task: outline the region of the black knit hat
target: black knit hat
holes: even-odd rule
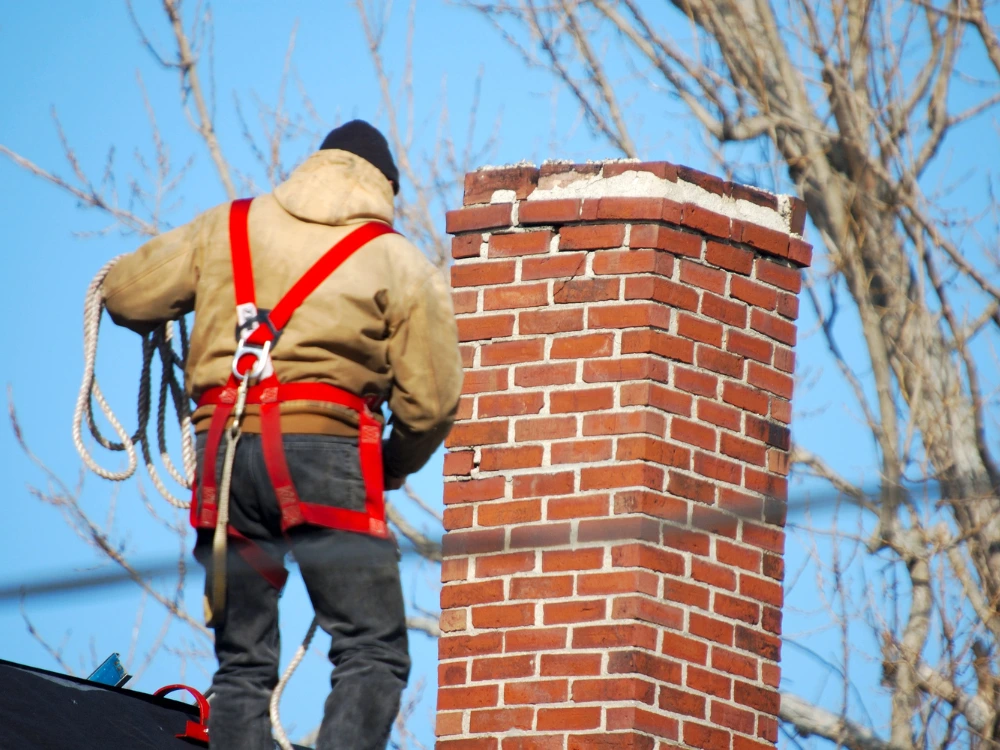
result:
[[[399,193],[399,174],[389,149],[388,142],[379,130],[363,120],[352,120],[331,131],[322,142],[320,149],[336,149],[350,152],[364,159],[380,170],[392,185],[394,195]]]

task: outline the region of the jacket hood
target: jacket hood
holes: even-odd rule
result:
[[[283,209],[301,220],[335,226],[345,224],[373,220],[392,224],[394,213],[392,185],[377,168],[355,154],[337,149],[327,149],[314,153],[292,172],[288,179],[273,190],[273,196]]]

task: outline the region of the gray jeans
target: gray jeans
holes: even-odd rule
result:
[[[357,533],[303,526],[282,535],[280,511],[265,468],[259,435],[242,435],[235,457],[230,504],[230,523],[278,561],[290,550],[298,564],[321,628],[331,636],[329,658],[334,665],[316,750],[385,750],[410,668],[396,543]],[[213,750],[273,750],[268,704],[279,675],[278,591],[244,561],[230,544],[227,566],[227,594],[224,623],[216,629],[215,651],[220,665],[214,676],[209,726]],[[361,479],[356,439],[314,435],[285,435],[284,442],[289,469],[301,500],[363,510],[365,489]],[[211,556],[211,532],[200,532],[194,555],[208,568]],[[198,436],[199,470],[202,463],[205,436]],[[220,475],[225,445],[221,446],[216,471]]]

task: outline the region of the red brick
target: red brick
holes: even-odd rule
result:
[[[561,391],[555,391],[550,394],[550,412],[554,414],[580,412],[611,409],[614,404],[614,390],[610,387],[600,387],[602,388],[580,389]]]
[[[604,519],[581,520],[578,529],[578,542],[582,543],[587,542],[617,540],[636,540],[657,543],[659,539],[660,523],[655,519],[642,516],[627,516]]]
[[[460,287],[505,284],[512,282],[515,276],[515,261],[494,261],[492,262],[454,264],[451,269],[451,285],[456,288]]]
[[[483,293],[483,306],[485,310],[496,310],[515,309],[545,306],[548,302],[548,282],[539,282],[527,284],[485,289]]]
[[[450,234],[500,227],[510,226],[513,204],[509,203],[499,203],[485,206],[465,208],[446,212],[446,231]]]
[[[726,351],[752,359],[765,364],[770,364],[773,348],[773,344],[761,338],[750,336],[739,331],[731,330],[727,333]]]
[[[571,528],[569,523],[543,523],[526,526],[520,526],[511,530],[510,535],[510,547],[514,549],[521,548],[534,548],[552,546],[561,546],[569,543]]]
[[[720,488],[719,508],[741,517],[753,520],[761,520],[764,506],[763,498],[738,491],[732,488]]]
[[[516,341],[502,342],[483,345],[480,351],[480,362],[482,366],[501,365],[541,360],[544,355],[544,339],[537,338]]]
[[[688,394],[676,391],[651,383],[622,384],[620,392],[620,402],[622,407],[631,406],[651,406],[666,412],[686,416],[691,416],[692,397]]]
[[[734,572],[729,568],[696,558],[692,558],[691,565],[691,578],[697,581],[728,590],[736,590],[736,577]],[[716,602],[720,596],[726,596],[717,592]]]
[[[507,234],[494,234],[489,237],[488,258],[499,258],[541,254],[547,253],[549,249],[552,233],[547,230]]]
[[[720,671],[754,680],[757,680],[757,659],[713,645],[711,666]]]
[[[641,220],[648,220],[657,221],[663,216],[664,206],[664,198],[618,197],[605,197],[598,200],[596,215],[596,220],[624,220],[628,221]]]
[[[524,446],[513,448],[483,448],[479,467],[481,471],[495,471],[525,468],[533,468],[541,465],[543,450],[542,446]]]
[[[725,676],[703,670],[694,666],[689,666],[687,674],[686,686],[699,692],[729,700],[732,692],[732,680]]]
[[[731,736],[729,732],[709,726],[684,721],[683,730],[683,740],[686,745],[704,750],[730,750]]]
[[[499,692],[498,685],[483,685],[479,686],[472,686],[449,688],[438,688],[438,710],[442,711],[471,708],[483,708],[497,705]]]
[[[700,235],[657,225],[634,225],[631,231],[629,244],[631,248],[653,248],[667,251],[673,254],[696,258],[701,257],[702,239]],[[674,214],[679,221],[679,210]],[[665,205],[669,206],[670,202],[665,200]]]
[[[438,740],[436,746],[436,750],[497,750],[498,746],[497,739],[492,737],[480,738],[449,740]]]
[[[671,472],[667,488],[669,493],[704,503],[713,503],[717,487],[712,483],[676,472]]]
[[[567,633],[567,628],[541,628],[534,627],[530,628],[508,630],[504,635],[504,652],[535,652],[562,649],[566,647]]]
[[[757,188],[736,183],[727,183],[730,189],[728,194],[735,200],[744,200],[777,212],[778,208],[778,201],[777,196]]]
[[[725,565],[737,567],[754,572],[760,572],[762,554],[757,550],[736,545],[723,540],[718,540],[716,546],[716,559]]]
[[[744,357],[737,356],[700,343],[696,348],[696,363],[698,367],[735,378],[743,378]]]
[[[776,371],[753,362],[748,365],[747,380],[750,384],[787,399],[791,399],[793,388],[793,379],[789,375]]]
[[[675,308],[679,308],[691,311],[698,311],[698,293],[688,286],[682,285],[662,278],[650,276],[626,277],[625,292],[625,299],[630,300],[637,299],[657,301]]]
[[[747,411],[751,411],[763,415],[767,414],[768,408],[768,397],[755,389],[734,382],[725,382],[723,386],[722,401]]]
[[[528,704],[535,705],[540,704],[565,702],[568,694],[568,680],[547,680],[543,681],[507,683],[504,688],[504,701],[506,705]]]
[[[659,491],[663,485],[664,471],[640,462],[635,464],[617,464],[613,466],[601,467],[585,467],[580,470],[580,489],[585,490],[615,488],[639,486]]]
[[[759,525],[744,521],[742,531],[742,540],[746,543],[776,554],[784,554],[784,533],[779,529]]]
[[[583,679],[575,680],[573,684],[572,697],[573,702],[599,702],[604,703],[631,700],[653,705],[656,687],[653,683],[641,679],[624,677],[598,679]]]
[[[577,575],[577,595],[602,595],[620,593],[642,593],[652,597],[657,597],[659,588],[659,577],[650,571],[642,570],[625,570],[617,569],[613,572],[587,573]],[[618,603],[630,601],[627,597],[623,599],[615,599],[617,611]],[[613,617],[632,617],[632,614],[617,614]]]
[[[505,708],[485,710],[474,710],[470,712],[470,733],[495,733],[513,730],[531,730],[533,720],[533,710],[528,707],[523,708]]]
[[[472,419],[474,399],[470,396],[461,396],[459,401],[455,416],[457,421],[464,421]]]
[[[592,307],[587,310],[587,327],[593,329],[610,328],[614,329],[640,327],[648,326],[665,330],[669,328],[671,309],[662,305],[647,303],[636,303],[621,305],[609,305]]]
[[[669,278],[673,273],[674,258],[668,253],[654,249],[635,249],[634,242],[629,242],[633,249],[618,251],[614,250],[598,251],[593,255],[593,274],[598,275],[622,275],[642,273],[651,273]],[[633,239],[635,230],[633,227]]]
[[[687,368],[676,366],[673,370],[675,387],[683,391],[702,396],[715,397],[717,389],[718,380],[717,376]]]
[[[730,229],[730,218],[713,212],[694,204],[686,203],[683,208],[682,223],[685,227],[696,229],[710,235],[725,239],[729,239]]]
[[[556,439],[572,437],[576,435],[576,419],[572,417],[543,417],[519,419],[515,424],[515,441],[520,442],[525,442]],[[502,441],[495,442],[506,442],[506,438]]]
[[[656,547],[652,547],[641,544],[628,544],[612,548],[612,566],[617,567],[636,567],[663,573],[677,575],[684,575],[684,560],[682,556],[676,553]]]
[[[441,605],[443,609],[447,608],[469,606],[473,604],[478,604],[502,601],[504,586],[501,579],[481,582],[458,584],[448,584],[443,587],[441,593]]]
[[[723,328],[720,324],[684,313],[678,313],[677,334],[683,338],[690,339],[721,348],[723,336]]]
[[[606,601],[602,599],[591,600],[560,602],[548,602],[543,605],[544,613],[544,625],[554,625],[603,620],[606,615]]]
[[[466,174],[464,185],[464,201],[465,205],[489,202],[494,192],[498,190],[511,190],[515,191],[516,198],[520,200],[526,198],[537,186],[539,172],[537,168],[526,166],[518,167],[505,167],[501,169],[484,169]]]
[[[469,561],[465,558],[452,558],[450,559],[444,559],[441,564],[441,583],[458,580],[468,580]],[[472,508],[466,508],[467,510],[471,512]],[[446,513],[450,509],[445,509]]]
[[[729,646],[733,646],[734,626],[720,620],[697,613],[692,611],[689,615],[689,634]]]
[[[588,303],[615,300],[619,299],[620,280],[616,278],[596,278],[553,282],[553,302],[559,304]]]
[[[475,573],[477,578],[490,578],[525,572],[533,570],[535,565],[535,552],[519,552],[477,557],[475,561]]]
[[[544,572],[575,570],[588,570],[599,569],[603,566],[604,552],[603,546],[595,548],[553,551],[543,551],[542,568]]]
[[[679,165],[677,171],[679,179],[695,184],[707,191],[720,196],[728,195],[727,183],[722,179],[693,168]]]
[[[789,238],[787,234],[746,222],[743,227],[741,238],[742,242],[769,254],[787,258],[789,249]]]
[[[538,414],[544,406],[544,394],[540,392],[519,392],[508,394],[486,394],[478,396],[477,414],[479,418],[489,418],[503,416],[516,416],[532,414]]]
[[[797,197],[791,196],[789,199],[791,208],[790,227],[791,232],[802,236],[807,216],[807,207],[806,202]]]
[[[616,459],[619,462],[639,460],[648,461],[667,466],[685,469],[689,468],[691,457],[691,451],[687,448],[650,437],[619,438]]]
[[[742,418],[740,411],[729,406],[705,399],[701,398],[697,399],[697,419],[734,431],[739,431],[741,426]]]
[[[785,424],[789,424],[791,420],[791,405],[789,401],[777,398],[771,398],[771,417]]]
[[[609,511],[609,495],[574,496],[569,498],[553,498],[546,501],[546,520],[559,520],[600,516],[607,516]]]
[[[497,552],[503,549],[504,543],[504,529],[490,529],[488,530],[480,530],[453,532],[445,534],[442,540],[443,556],[478,554]]]
[[[672,439],[703,448],[707,450],[715,450],[717,439],[717,431],[705,425],[678,417],[674,417],[671,422],[670,435]]]
[[[624,243],[625,231],[625,226],[620,224],[608,224],[604,225],[565,226],[560,232],[559,241],[560,250],[589,250],[620,247]]]
[[[540,674],[544,676],[584,676],[597,675],[601,673],[602,655],[598,653],[573,653],[569,654],[542,654],[541,659]]]
[[[590,440],[588,441],[579,441],[559,442],[551,444],[551,463],[555,465],[562,464],[596,462],[610,459],[612,454],[612,440]]]
[[[647,625],[636,623],[618,623],[614,625],[577,626],[573,629],[572,646],[575,649],[636,647],[648,650],[655,650],[657,635],[657,630]]]
[[[777,312],[784,317],[790,320],[797,320],[799,312],[799,300],[796,295],[785,293],[779,295],[777,307]]]
[[[652,655],[652,654],[636,650],[609,652],[608,665],[608,674],[639,674],[651,677],[662,682],[681,684],[681,665],[677,662]]]
[[[753,253],[733,246],[712,241],[707,241],[705,259],[709,263],[743,275],[749,275],[753,267]]]
[[[462,394],[474,394],[483,392],[502,391],[508,389],[508,375],[509,369],[505,367],[494,369],[478,369],[464,372],[464,376]]]
[[[477,311],[478,299],[478,292],[475,290],[465,290],[461,291],[456,291],[452,293],[453,308],[456,314],[473,313]]]
[[[555,309],[551,310],[536,310],[520,312],[518,316],[518,333],[522,335],[529,334],[545,334],[563,332],[579,331],[583,329],[583,309]]]
[[[728,325],[742,328],[746,326],[747,314],[747,307],[743,303],[727,300],[709,293],[702,294],[701,310],[702,314]]]
[[[795,365],[795,353],[790,349],[782,347],[774,347],[774,367],[784,372],[793,373]]]
[[[583,435],[590,436],[616,434],[644,433],[660,437],[664,435],[667,420],[660,414],[651,410],[636,410],[634,411],[618,411],[606,414],[595,414],[585,416],[583,422]]]
[[[655,380],[661,382],[666,382],[670,368],[667,363],[652,357],[644,357],[616,358],[597,360],[586,360],[583,364],[583,381],[587,383],[616,382],[631,380]]]
[[[538,224],[559,224],[577,220],[580,216],[582,201],[574,199],[523,201],[518,206],[518,222],[523,225]]]
[[[518,627],[533,625],[535,618],[534,614],[535,606],[532,602],[525,604],[510,604],[472,607],[472,625],[478,629],[490,629]]]
[[[790,238],[789,250],[788,255],[789,260],[798,265],[804,267],[810,266],[812,262],[812,246],[805,242],[795,238]]]
[[[739,585],[739,592],[742,596],[780,608],[783,604],[783,589],[780,583],[772,580],[759,578],[741,573]]]
[[[466,684],[467,680],[467,670],[468,660],[463,660],[459,662],[452,662],[442,663],[438,665],[438,684],[444,686],[453,686]]]
[[[707,507],[697,506],[692,509],[692,526],[707,531],[712,534],[735,538],[737,533],[738,519],[734,516]]]
[[[723,594],[717,593],[715,598],[714,611],[718,615],[752,624],[758,624],[760,617],[760,606],[752,602]]]
[[[602,706],[593,706],[591,707],[550,708],[539,708],[536,717],[536,729],[540,731],[565,730],[578,730],[595,729],[600,726],[602,718]]]
[[[528,523],[541,520],[541,501],[535,500],[498,503],[489,503],[479,505],[476,512],[476,520],[478,525],[486,527],[503,526],[514,524]]]
[[[455,260],[472,257],[480,257],[482,240],[480,235],[466,235],[452,238],[452,256]]]
[[[443,472],[445,476],[466,476],[470,474],[473,466],[474,455],[473,451],[448,452],[444,458],[444,470]]]
[[[527,281],[554,278],[580,276],[586,272],[586,253],[566,253],[558,255],[539,258],[527,258],[522,261],[521,270],[521,281]]]
[[[684,661],[703,665],[707,663],[708,647],[702,642],[670,632],[663,632],[662,653]]]
[[[569,362],[557,364],[522,365],[515,368],[514,380],[515,384],[521,387],[533,387],[571,384],[576,382],[576,363]]]
[[[751,305],[768,310],[774,310],[777,304],[777,292],[773,289],[763,285],[734,275],[730,281],[730,295]]]
[[[559,495],[572,493],[574,489],[574,477],[573,472],[560,472],[545,474],[519,475],[514,477],[513,484],[513,498]]]
[[[443,500],[446,505],[450,504],[470,502],[477,502],[502,498],[505,490],[505,477],[494,477],[486,479],[474,479],[463,481],[453,481],[445,484]]]
[[[742,466],[737,463],[724,460],[715,456],[697,452],[694,457],[693,470],[699,475],[738,486],[741,484]]]
[[[670,712],[701,718],[705,718],[706,701],[705,697],[666,686],[660,686],[658,705],[663,710]]]
[[[762,566],[762,570],[763,574],[777,581],[782,581],[784,576],[784,562],[782,558],[774,555],[765,555]]]
[[[734,681],[734,701],[738,703],[772,715],[777,716],[780,705],[780,694],[775,690],[762,688],[739,681]]]
[[[723,454],[759,466],[764,466],[766,459],[766,451],[765,447],[756,443],[738,438],[727,433],[723,433],[721,438],[720,449]]]
[[[614,346],[614,333],[596,333],[587,335],[570,337],[558,337],[553,340],[549,355],[549,359],[572,359],[598,357],[607,357],[612,355]]]
[[[511,580],[510,599],[547,599],[572,596],[574,583],[572,575],[560,576],[527,577],[519,576]]]
[[[801,273],[799,269],[772,262],[762,258],[756,260],[754,277],[758,280],[772,285],[793,293],[798,294],[801,290]]]
[[[662,161],[651,162],[620,161],[622,162],[605,163],[602,175],[606,178],[616,176],[632,171],[639,172],[649,172],[661,178],[673,182],[677,182],[677,167],[671,163]]]
[[[615,599],[613,605],[612,618],[618,620],[637,620],[680,631],[683,627],[684,615],[683,610],[663,602],[638,596],[623,596]]]
[[[442,636],[438,641],[439,659],[442,660],[500,653],[503,643],[503,635],[499,633],[488,633],[471,636]]]
[[[631,330],[623,332],[621,340],[621,354],[647,353],[655,354],[668,359],[674,359],[688,363],[693,363],[693,345],[691,341],[654,330],[645,329]]]
[[[686,260],[681,260],[680,282],[690,284],[720,294],[725,292],[727,275],[725,272]]]

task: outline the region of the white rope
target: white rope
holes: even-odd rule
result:
[[[313,618],[306,635],[279,681],[271,696],[269,707],[269,712],[275,740],[283,750],[295,750],[286,734],[280,721],[279,708],[282,694],[289,680],[305,656],[317,629],[318,623],[317,619]]]
[[[188,353],[188,339],[184,320],[169,321],[144,338],[138,400],[138,426],[134,435],[129,435],[106,401],[97,381],[95,372],[98,335],[105,304],[101,291],[104,278],[121,255],[103,265],[88,287],[84,307],[84,373],[73,416],[73,441],[85,465],[97,475],[112,481],[125,481],[135,474],[138,464],[137,443],[141,448],[143,459],[153,485],[171,505],[183,509],[190,508],[190,502],[174,496],[163,483],[153,462],[148,433],[151,399],[152,362],[154,355],[160,354],[161,374],[157,412],[157,449],[164,467],[171,478],[186,489],[192,488],[196,467],[196,454],[193,437],[190,404],[183,387],[177,376],[177,370],[183,372]],[[314,618],[302,643],[282,676],[271,697],[269,711],[275,738],[283,750],[294,750],[280,721],[279,704],[285,687],[306,654],[318,624]],[[82,426],[85,419],[95,442],[108,450],[126,453],[128,462],[124,470],[116,472],[102,467],[94,459],[83,440]],[[167,451],[165,426],[168,396],[172,402],[181,433],[182,472],[177,469]],[[232,462],[238,431],[227,446],[226,465],[219,497],[219,522],[216,531],[228,528],[228,501]],[[121,442],[110,441],[100,431],[94,418],[93,405],[95,401]],[[221,544],[215,538],[213,546],[222,550],[224,567],[225,538]],[[219,608],[224,607],[225,594],[217,595]],[[180,353],[175,350],[175,322]]]
[[[118,259],[114,258],[95,275],[87,291],[84,307],[84,373],[73,417],[73,442],[86,466],[97,475],[112,481],[125,481],[134,475],[138,465],[137,444],[140,448],[150,478],[159,493],[176,508],[187,509],[191,502],[173,495],[164,484],[154,463],[148,437],[151,397],[152,360],[158,353],[161,365],[161,377],[157,415],[157,449],[168,474],[185,489],[191,488],[195,471],[195,452],[192,434],[190,405],[177,374],[179,368],[182,372],[187,349],[187,337],[183,322],[179,322],[181,355],[174,350],[174,321],[167,322],[144,339],[138,401],[138,426],[135,434],[129,435],[105,399],[97,381],[95,372],[98,337],[104,304],[101,288],[104,278]],[[109,450],[127,453],[127,467],[121,471],[106,469],[96,462],[83,440],[83,426],[84,418],[96,443]],[[172,401],[181,433],[183,471],[179,471],[171,460],[166,447],[166,415],[168,398]],[[93,405],[95,401],[121,442],[112,442],[102,435],[94,418]]]

